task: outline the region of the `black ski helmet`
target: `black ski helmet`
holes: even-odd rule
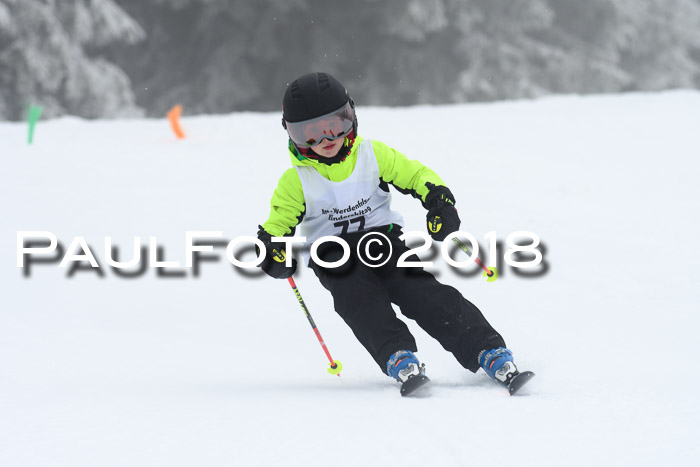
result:
[[[354,109],[354,103],[347,90],[339,81],[328,73],[320,72],[312,72],[299,77],[287,86],[283,100],[283,116],[282,123],[286,130],[286,122],[300,122],[322,116],[339,109],[349,102],[353,109],[353,140],[357,133],[357,119]],[[292,143],[299,153],[307,153],[296,146],[292,140]]]

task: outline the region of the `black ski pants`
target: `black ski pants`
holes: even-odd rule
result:
[[[461,365],[474,373],[479,369],[478,358],[480,351],[505,346],[504,340],[491,326],[477,307],[463,297],[455,288],[438,282],[433,275],[419,267],[396,267],[397,258],[409,249],[396,235],[389,235],[393,248],[392,259],[385,265],[378,268],[371,268],[361,263],[356,256],[356,237],[345,238],[351,248],[350,260],[343,266],[333,269],[324,268],[311,261],[310,265],[322,284],[333,296],[335,309],[385,373],[389,356],[400,350],[418,351],[415,340],[404,322],[398,319],[391,304],[397,305],[404,316],[413,320],[448,351],[452,352]],[[342,250],[335,243],[325,243],[330,247],[318,249],[319,258],[328,262],[336,261],[342,257]],[[413,254],[408,261],[420,261]]]

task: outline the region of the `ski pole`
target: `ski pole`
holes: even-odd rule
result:
[[[331,374],[340,376],[340,371],[342,370],[342,366],[341,362],[337,360],[333,360],[327,347],[303,299],[292,277],[288,277],[288,281],[294,292],[303,310],[327,357],[330,362],[329,367],[327,371]]]
[[[474,260],[484,271],[483,275],[488,282],[492,282],[496,280],[498,276],[498,272],[496,267],[486,267],[478,257]],[[471,251],[462,241],[455,237],[453,241],[460,249],[466,253],[471,256]]]

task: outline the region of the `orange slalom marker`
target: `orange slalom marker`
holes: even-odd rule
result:
[[[182,105],[176,105],[167,113],[167,117],[170,122],[173,131],[178,139],[185,139],[185,134],[181,127],[179,119],[182,112]]]

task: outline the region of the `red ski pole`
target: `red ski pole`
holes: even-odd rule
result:
[[[340,372],[342,369],[342,364],[337,360],[333,360],[327,347],[306,305],[292,277],[288,277],[288,281],[294,292],[310,324],[330,363],[329,364],[328,372],[331,374],[340,376]]]
[[[477,256],[474,260],[479,267],[484,271],[483,275],[488,282],[492,282],[496,280],[498,276],[498,272],[496,267],[486,267],[481,260]],[[471,256],[471,251],[462,241],[455,237],[453,241],[460,249],[466,253]]]

